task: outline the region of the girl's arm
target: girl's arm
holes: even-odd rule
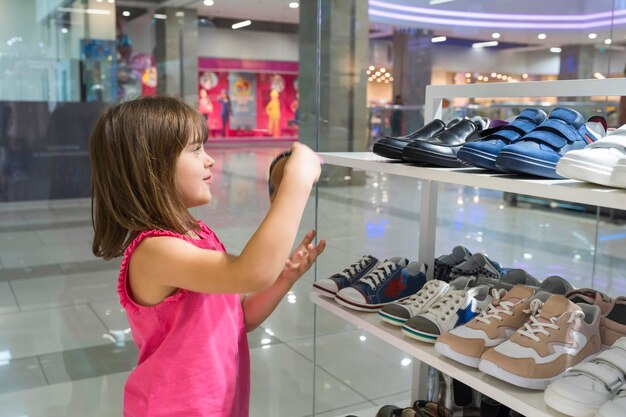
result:
[[[303,240],[294,251],[290,257],[285,263],[285,267],[273,285],[267,289],[247,295],[242,301],[247,332],[250,332],[262,324],[273,311],[293,285],[312,265],[320,254],[324,251],[326,242],[323,239],[315,248],[312,243],[315,236],[315,231],[311,230],[305,236]]]
[[[201,249],[186,241],[172,237],[160,237],[148,238],[138,245],[130,260],[129,276],[132,291],[155,296],[169,294],[180,288],[203,293],[249,293],[269,288],[283,269],[296,236],[305,206],[313,186],[320,174],[320,160],[310,148],[296,142],[292,147],[292,153],[285,167],[285,174],[274,200],[266,216],[239,256],[235,256],[216,251]]]

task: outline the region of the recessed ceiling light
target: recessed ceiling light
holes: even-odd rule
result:
[[[122,14],[123,16],[128,17],[131,15],[130,11],[123,11]]]
[[[156,13],[152,16],[156,19],[160,19],[162,20],[167,19],[167,15],[165,14],[160,14]]]
[[[380,72],[383,73],[387,72],[386,71],[386,69],[384,68],[380,68]]]
[[[547,35],[543,33],[541,33],[537,35],[537,38],[541,40],[543,40],[547,38]]]
[[[491,75],[491,77],[496,77],[497,74],[494,72],[492,72]]]
[[[465,74],[466,78],[470,78],[471,76],[471,72],[470,74],[469,72]]]
[[[373,66],[369,66],[368,70],[369,69],[371,71],[375,70],[375,67]]]
[[[289,8],[295,9],[299,7],[299,3],[297,2],[290,2],[289,4]]]
[[[68,29],[64,27],[64,28],[61,29],[61,31],[63,34],[67,34],[69,31],[69,29]]]
[[[595,33],[590,33],[588,36],[589,39],[596,39],[598,35]]]
[[[492,33],[492,38],[495,39],[499,39],[501,37],[500,33],[499,33],[495,32],[497,33]]]
[[[522,76],[523,79],[527,79],[528,78],[528,74],[524,73]]]
[[[609,37],[607,40],[606,38],[604,42],[606,45],[610,45],[612,42],[612,41]]]
[[[559,47],[552,47],[548,50],[550,50],[550,52],[555,53],[559,53],[563,50]]]
[[[444,42],[448,39],[447,38],[446,36],[437,36],[439,37],[435,37],[431,38],[431,42],[434,43],[439,43]]]
[[[174,14],[178,17],[184,17],[185,14],[184,11],[178,11]]]
[[[251,25],[251,20],[244,20],[246,21],[239,22],[232,25],[232,29],[237,29]]]
[[[603,73],[598,72],[594,73],[594,77],[597,79],[603,79],[607,78],[602,74]]]
[[[429,4],[432,5],[440,4],[455,1],[453,0],[430,0]]]
[[[471,48],[476,48],[474,49],[480,48],[497,46],[499,44],[498,41],[490,41],[486,42],[473,43]]]
[[[206,6],[213,6],[214,4],[214,0],[204,0],[203,4]]]

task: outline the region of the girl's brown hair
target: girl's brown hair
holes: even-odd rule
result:
[[[206,122],[202,115],[179,99],[170,97],[146,97],[122,103],[109,108],[99,119],[90,138],[90,154],[92,165],[92,222],[95,233],[92,249],[96,256],[108,259],[121,255],[125,249],[141,231],[153,229],[167,230],[182,234],[199,229],[197,222],[186,209],[175,181],[175,170],[178,157],[184,148],[190,141],[201,143],[208,137]]]

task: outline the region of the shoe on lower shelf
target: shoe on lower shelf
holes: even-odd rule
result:
[[[503,295],[505,291],[492,289],[493,300],[486,309],[466,324],[453,329],[439,337],[434,348],[443,355],[466,365],[477,368],[482,355],[486,350],[494,347],[506,341],[534,314],[541,304],[540,298],[533,303],[534,289],[523,285],[517,285]],[[544,301],[549,297],[548,293],[543,293]]]
[[[466,261],[452,268],[450,275],[450,279],[453,280],[458,277],[465,276],[472,276],[478,278],[485,277],[487,278],[500,279],[505,272],[498,262],[493,261],[485,255],[481,253],[475,253]]]
[[[339,304],[349,308],[362,311],[375,312],[384,306],[407,298],[419,291],[424,285],[426,281],[426,266],[420,262],[414,262],[408,263],[408,259],[400,258],[393,258],[380,264],[368,274],[352,285],[337,292],[335,299]]]
[[[313,284],[313,290],[318,294],[329,297],[334,297],[337,292],[342,289],[348,287],[370,272],[379,263],[377,258],[370,255],[366,255],[339,273],[335,274],[328,278],[317,281]]]
[[[488,306],[492,299],[489,286],[483,285],[474,286],[477,278],[471,277],[459,277],[451,283],[447,292],[438,302],[434,304],[424,313],[415,316],[405,322],[401,330],[405,335],[417,340],[434,344],[438,337],[448,331],[469,321]]]
[[[449,287],[448,283],[438,280],[431,280],[426,282],[424,286],[415,294],[403,301],[390,304],[383,307],[378,313],[379,317],[388,323],[399,326],[403,325],[410,318],[425,312],[435,303],[445,295]]]
[[[470,259],[472,255],[470,251],[463,246],[459,245],[454,247],[451,254],[440,256],[434,260],[434,272],[433,279],[440,280],[446,282],[450,282],[450,273],[453,268]]]
[[[596,305],[600,308],[602,315],[600,325],[601,341],[604,346],[609,347],[613,345],[616,340],[626,335],[626,297],[620,297],[613,299],[607,295],[599,291],[592,289],[585,288],[573,290],[567,293],[567,297],[572,301],[576,303],[584,303]]]
[[[601,406],[596,415],[596,417],[624,417],[624,410],[626,410],[626,386],[623,386],[613,398],[602,406]]]
[[[479,363],[479,369],[485,373],[517,386],[530,389],[543,390],[569,368],[598,353],[601,347],[600,334],[600,308],[594,305],[573,303],[563,295],[551,295],[538,312],[534,315],[506,341],[484,352]]]
[[[556,410],[572,417],[593,417],[599,408],[614,397],[626,381],[626,336],[617,340],[611,348],[599,354],[590,360],[579,364],[569,369],[563,377],[552,382],[547,388],[544,395],[544,399],[547,405]]]

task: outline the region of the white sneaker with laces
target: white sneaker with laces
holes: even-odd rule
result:
[[[424,313],[445,294],[449,287],[448,283],[438,280],[432,280],[427,282],[418,292],[406,300],[384,306],[378,313],[379,317],[388,323],[399,326],[403,325],[410,318],[420,314]]]

